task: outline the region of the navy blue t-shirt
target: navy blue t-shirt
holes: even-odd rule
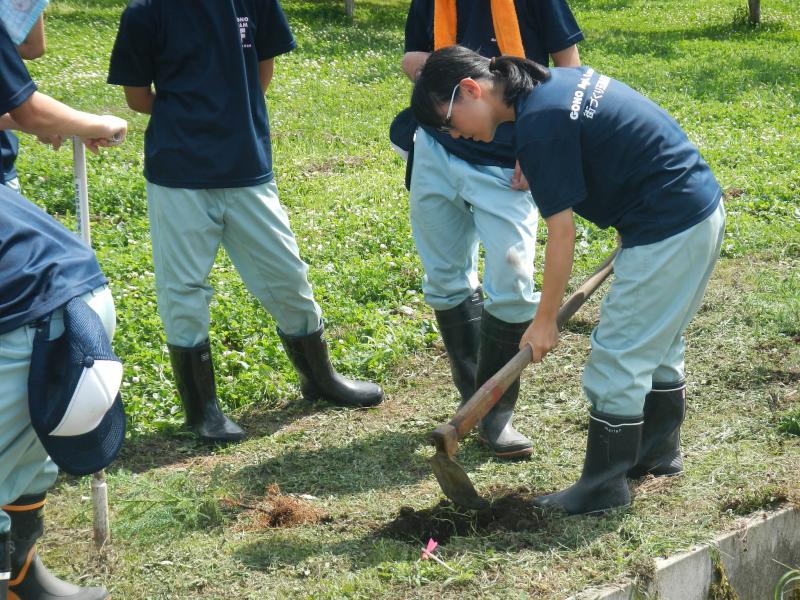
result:
[[[653,102],[622,83],[587,68],[551,68],[551,78],[517,102],[515,127],[517,156],[544,219],[568,208],[602,228],[613,226],[619,231],[624,247],[649,244],[668,238],[702,221],[717,208],[722,191],[709,167],[674,119]]]
[[[273,177],[270,135],[267,110],[258,75],[258,63],[292,50],[296,44],[278,0],[131,0],[122,16],[110,63],[108,83],[138,87],[155,85],[156,97],[145,137],[145,176],[150,182],[167,187],[196,188],[244,187],[270,181]]]
[[[549,55],[567,48],[582,40],[583,35],[570,9],[565,0],[514,0],[521,37],[527,58],[544,65],[549,65]],[[513,167],[515,163],[513,133],[513,125],[503,124],[497,130],[494,140],[490,144],[460,138],[456,139],[433,128],[423,127],[431,135],[449,152],[471,163],[508,167]],[[489,58],[502,55],[495,38],[490,2],[486,0],[461,0],[456,3],[457,43]],[[434,48],[434,0],[412,0],[405,27],[405,51],[433,52]]]
[[[3,184],[17,177],[15,163],[18,153],[18,149],[19,143],[17,137],[10,131],[0,131],[0,184]]]
[[[3,25],[0,22],[0,116],[16,108],[32,95],[36,88],[15,46]],[[0,185],[16,177],[16,171],[14,166],[18,149],[18,141],[15,135],[9,131],[0,131]]]
[[[45,316],[71,299],[107,283],[105,276],[101,272],[94,253],[80,238],[42,210],[9,188],[0,185],[0,282],[0,334],[6,333]]]

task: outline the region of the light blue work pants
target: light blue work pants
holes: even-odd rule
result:
[[[706,287],[719,255],[724,233],[725,212],[721,201],[719,208],[705,220],[687,230],[657,243],[623,249],[615,260],[613,281],[602,303],[599,322],[591,337],[591,353],[584,370],[582,387],[595,410],[618,416],[637,416],[642,414],[645,397],[655,383],[675,383],[684,379],[684,331],[700,307]]]
[[[452,155],[421,128],[416,133],[413,167],[410,188],[410,214],[413,237],[424,268],[423,291],[426,302],[436,310],[445,310],[455,307],[470,295],[479,284],[478,269],[479,241],[484,246],[484,267],[483,288],[486,296],[485,310],[502,321],[517,323],[532,319],[538,306],[539,294],[533,292],[533,270],[538,212],[530,192],[510,189],[510,181],[514,170],[490,166],[474,165]]]
[[[314,299],[312,289],[307,277],[308,267],[300,258],[297,244],[286,213],[279,201],[277,187],[274,181],[249,187],[214,189],[194,189],[172,188],[146,183],[156,283],[158,310],[165,327],[167,343],[184,347],[194,347],[205,341],[209,334],[209,303],[214,292],[207,279],[222,243],[248,289],[274,317],[280,329],[289,336],[302,336],[317,331],[321,325],[321,311]]]
[[[58,470],[41,444],[31,424],[28,406],[28,376],[34,337],[36,332],[35,325],[25,325],[0,336],[0,506],[10,504],[23,495],[38,495],[49,489],[55,482]],[[82,296],[89,306],[100,316],[109,338],[113,338],[115,326],[115,312],[112,294],[106,285]],[[63,334],[63,309],[58,309],[51,314],[50,328],[51,340]],[[0,534],[10,531],[10,520],[7,514],[0,508]]]

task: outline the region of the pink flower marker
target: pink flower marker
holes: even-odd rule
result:
[[[448,565],[433,552],[438,545],[438,543],[434,539],[430,538],[428,542],[426,547],[422,550],[421,555],[422,560],[432,559],[442,566],[455,573],[455,570]]]
[[[431,554],[439,544],[432,538],[430,538],[425,549],[422,550],[421,557],[423,560],[431,558]]]

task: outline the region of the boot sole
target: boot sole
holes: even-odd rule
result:
[[[223,437],[212,437],[204,435],[192,428],[189,428],[189,431],[194,434],[199,441],[208,444],[228,444],[240,442],[244,440],[246,436],[244,432],[240,435],[237,434]]]
[[[626,475],[627,478],[633,480],[639,480],[644,478],[649,475],[655,478],[674,477],[678,477],[684,475],[684,470],[674,472],[645,472],[641,474],[631,475]]]
[[[223,439],[217,438],[210,438],[199,436],[197,436],[198,441],[202,442],[203,444],[210,445],[226,445],[235,444],[241,442],[245,439],[244,437],[234,438],[227,438]]]
[[[529,457],[533,454],[533,447],[523,448],[518,450],[502,451],[495,450],[493,446],[489,443],[488,439],[479,436],[478,440],[492,451],[495,457],[505,459]]]
[[[315,397],[303,396],[303,399],[312,402],[323,402],[337,407],[358,409],[371,408],[379,405],[383,403],[386,396],[382,396],[377,400],[371,403],[365,404],[352,403],[337,401],[335,399],[331,399],[325,396],[320,395]]]
[[[533,504],[539,509],[568,516],[577,516],[581,515],[600,516],[608,514],[631,507],[633,503],[632,501],[626,504],[605,508],[596,509],[584,512],[571,513],[559,505],[549,504],[539,504],[534,499]]]
[[[303,400],[313,403],[322,402],[336,406],[347,408],[369,408],[380,405],[385,399],[385,394],[381,394],[380,398],[370,403],[366,404],[350,403],[346,401],[338,401],[315,391],[310,391],[307,393],[301,390],[301,396]]]

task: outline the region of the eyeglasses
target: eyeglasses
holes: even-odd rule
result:
[[[453,107],[454,103],[454,99],[457,92],[460,86],[460,81],[454,88],[452,92],[446,116],[443,125],[439,127],[439,130],[444,133],[448,133],[452,130],[451,121]]]

